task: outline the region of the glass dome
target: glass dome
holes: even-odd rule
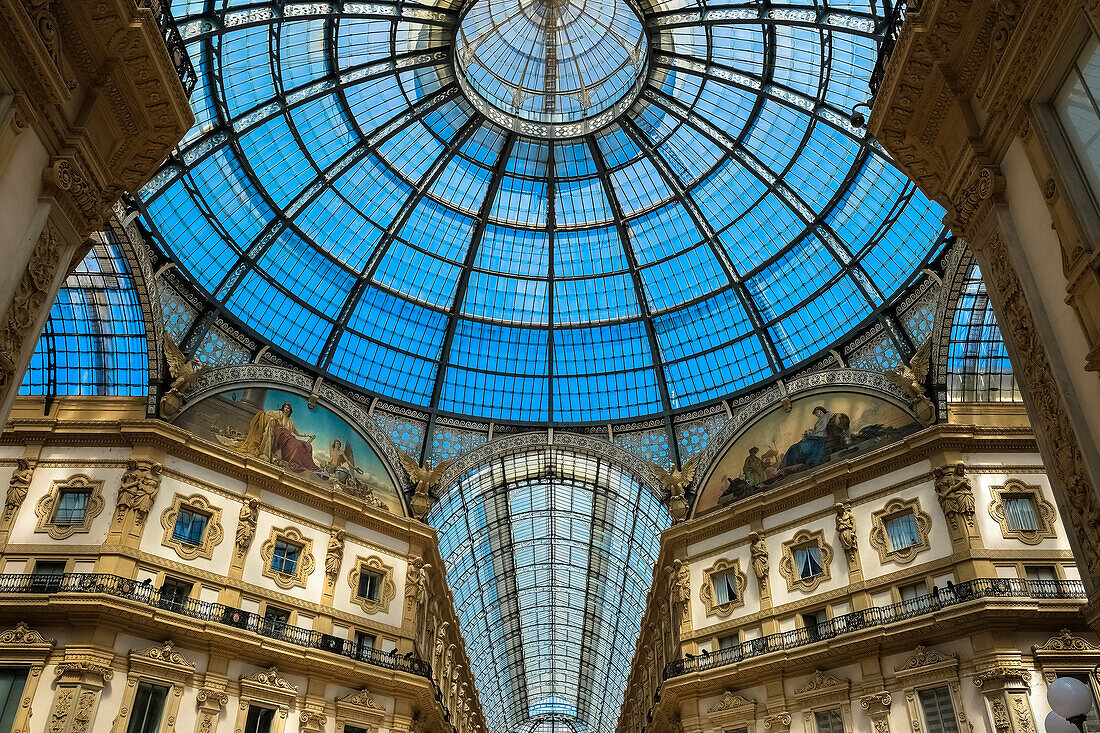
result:
[[[909,282],[941,237],[941,210],[923,198],[847,115],[863,100],[884,23],[879,5],[868,0],[730,3],[696,0],[627,5],[625,0],[479,0],[471,5],[412,2],[253,4],[192,0],[175,8],[201,80],[192,99],[197,121],[171,160],[139,195],[144,224],[221,315],[304,367],[391,401],[437,413],[499,421],[573,423],[619,421],[680,411],[737,393],[793,371],[871,319]]]

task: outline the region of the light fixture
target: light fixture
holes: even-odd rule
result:
[[[1053,712],[1068,725],[1072,724],[1082,733],[1084,733],[1084,721],[1093,704],[1092,692],[1089,686],[1077,679],[1069,677],[1060,677],[1050,684],[1047,693],[1047,700]],[[1051,731],[1051,725],[1061,726],[1059,722],[1048,716],[1045,722],[1049,733],[1071,733],[1072,729],[1064,726],[1055,731]]]
[[[849,117],[849,121],[854,127],[863,128],[866,126],[866,116],[858,110],[862,107],[866,107],[869,113],[871,109],[870,103],[863,102],[854,106],[851,111]]]
[[[1044,726],[1046,733],[1079,733],[1078,727],[1057,713],[1052,710],[1046,717],[1044,721]]]

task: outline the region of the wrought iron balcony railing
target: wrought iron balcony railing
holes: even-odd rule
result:
[[[298,646],[330,652],[373,665],[432,679],[430,663],[425,660],[358,646],[352,641],[309,629],[295,626],[251,612],[221,604],[178,598],[172,590],[162,594],[161,589],[127,578],[103,573],[67,573],[62,575],[52,574],[0,574],[0,596],[11,594],[45,595],[68,594],[103,594],[132,601],[199,620],[226,625]]]
[[[169,54],[187,96],[189,98],[197,83],[197,74],[187,52],[185,44],[170,10],[170,0],[137,0],[139,7],[148,7],[153,13]]]
[[[820,624],[752,639],[721,650],[674,661],[666,665],[663,676],[665,680],[690,673],[703,671],[736,663],[754,657],[773,652],[788,650],[831,639],[865,629],[914,618],[983,598],[1056,599],[1082,599],[1086,597],[1083,582],[1076,580],[1041,581],[1018,579],[977,579],[937,589],[935,593],[918,597],[887,606],[869,608],[834,618]]]
[[[868,82],[872,99],[876,96],[879,87],[884,77],[886,68],[897,42],[906,13],[907,7],[907,0],[894,0],[894,4],[887,9],[883,34],[879,47],[875,66]]]

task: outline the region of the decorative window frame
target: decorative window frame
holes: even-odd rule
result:
[[[823,530],[810,531],[804,529],[797,532],[792,539],[785,541],[782,545],[782,556],[779,566],[780,573],[786,579],[788,591],[802,590],[806,592],[812,592],[823,582],[831,579],[831,564],[834,554],[831,546],[826,540]],[[819,547],[823,572],[807,578],[799,577],[794,562],[794,550],[805,545],[810,545],[816,542]]]
[[[315,569],[316,565],[312,552],[313,540],[303,535],[301,531],[292,526],[284,528],[272,527],[268,538],[261,546],[261,557],[263,562],[261,572],[262,576],[271,579],[278,587],[287,590],[297,587],[305,588],[309,577]],[[274,554],[275,544],[279,540],[299,546],[301,550],[294,574],[278,572],[272,569],[271,564]]]
[[[77,533],[89,533],[93,522],[104,509],[103,486],[105,481],[92,479],[84,474],[75,474],[67,479],[54,480],[47,492],[37,502],[35,512],[38,518],[35,533],[46,532],[52,539],[59,540],[66,539]],[[73,524],[54,524],[53,519],[59,497],[62,490],[77,491],[88,491],[90,495],[82,522]]]
[[[1061,630],[1060,634],[1051,638],[1041,646],[1033,646],[1032,651],[1036,665],[1047,684],[1053,682],[1060,673],[1069,672],[1089,678],[1095,696],[1100,700],[1100,680],[1092,673],[1100,661],[1100,647],[1084,638],[1076,635],[1067,628]]]
[[[203,559],[211,559],[215,548],[220,544],[224,537],[224,531],[221,525],[221,508],[212,505],[204,495],[199,493],[186,496],[176,493],[169,507],[165,509],[161,516],[161,526],[165,529],[161,545],[172,548],[181,558],[188,560]],[[203,537],[200,545],[192,545],[174,538],[173,534],[178,514],[184,508],[207,515],[208,521],[203,533]]]
[[[706,717],[717,730],[727,731],[745,728],[748,733],[755,733],[757,716],[757,702],[736,693],[732,690],[727,690],[716,704],[706,711]]]
[[[385,709],[378,704],[368,689],[365,688],[357,692],[335,699],[336,717],[336,724],[335,733],[344,733],[347,725],[362,727],[369,731],[377,731],[387,715]]]
[[[961,694],[961,683],[959,675],[959,660],[957,655],[943,653],[918,645],[912,654],[902,664],[895,667],[894,675],[905,696],[908,716],[912,723],[912,733],[926,733],[926,726],[918,695],[921,690],[944,686],[948,688],[959,731],[971,730]]]
[[[932,523],[931,516],[921,509],[919,498],[908,499],[893,498],[882,508],[872,513],[872,525],[869,536],[869,543],[876,549],[881,564],[892,563],[907,564],[913,561],[920,553],[931,549],[929,537]],[[896,551],[892,549],[886,526],[887,521],[908,513],[912,513],[919,538],[918,543],[902,550]]]
[[[21,702],[13,721],[13,731],[25,731],[29,730],[32,703],[48,659],[53,651],[56,641],[52,639],[43,637],[39,632],[31,628],[25,622],[19,621],[14,628],[0,632],[0,663],[5,665],[29,667],[27,678],[24,685]]]
[[[1028,545],[1035,545],[1056,536],[1055,528],[1057,513],[1054,506],[1043,497],[1042,489],[1039,485],[1025,484],[1021,479],[1007,479],[1003,485],[990,486],[989,490],[992,499],[988,508],[990,515],[1000,526],[1002,537],[1006,539],[1016,539]],[[1009,527],[1004,504],[1005,498],[1027,497],[1031,499],[1039,527],[1035,530],[1014,530]]]
[[[808,733],[818,733],[816,721],[816,713],[832,710],[840,710],[844,731],[855,730],[852,719],[851,706],[851,681],[824,672],[817,669],[810,678],[800,687],[796,689],[794,696],[804,714],[804,730]]]
[[[188,660],[174,649],[174,644],[171,639],[143,650],[131,650],[129,654],[129,669],[120,709],[113,729],[113,733],[125,733],[129,723],[133,705],[139,683],[146,682],[168,687],[170,692],[161,715],[159,733],[174,733],[180,703],[184,689],[191,684],[195,671],[195,663]]]
[[[239,679],[240,690],[238,709],[234,730],[239,731],[244,729],[249,707],[253,705],[274,709],[277,713],[270,733],[284,733],[286,723],[290,709],[297,701],[297,688],[281,676],[276,666],[250,675],[242,675]]]
[[[730,616],[735,609],[745,605],[745,592],[747,588],[747,576],[741,571],[738,558],[732,560],[723,558],[716,561],[711,567],[704,570],[704,581],[701,585],[699,596],[705,608],[707,616],[717,616],[723,618]],[[713,581],[714,576],[723,573],[734,573],[737,589],[737,599],[723,604],[717,604]]]
[[[349,586],[351,591],[350,596],[351,601],[362,608],[366,614],[387,613],[393,600],[396,596],[396,586],[394,580],[394,568],[385,564],[380,557],[374,555],[367,557],[357,557],[354,564],[347,577]],[[376,602],[362,598],[358,595],[358,586],[360,574],[365,570],[381,574],[382,580],[379,590],[379,598]]]

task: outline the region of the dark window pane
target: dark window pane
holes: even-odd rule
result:
[[[252,705],[249,707],[245,722],[244,733],[271,733],[275,710]]]
[[[84,521],[85,513],[90,495],[87,491],[61,491],[58,500],[53,519],[53,524],[79,524]]]
[[[137,688],[127,730],[127,733],[157,733],[169,689],[168,687],[140,681]]]
[[[206,515],[192,510],[184,506],[179,511],[173,531],[173,539],[192,545],[198,545],[202,543],[204,533],[208,520]]]
[[[948,688],[945,686],[918,691],[921,706],[927,725],[928,733],[959,733],[952,702]]]
[[[28,672],[28,667],[9,667],[0,669],[0,731],[12,731],[15,715],[19,708]]]

